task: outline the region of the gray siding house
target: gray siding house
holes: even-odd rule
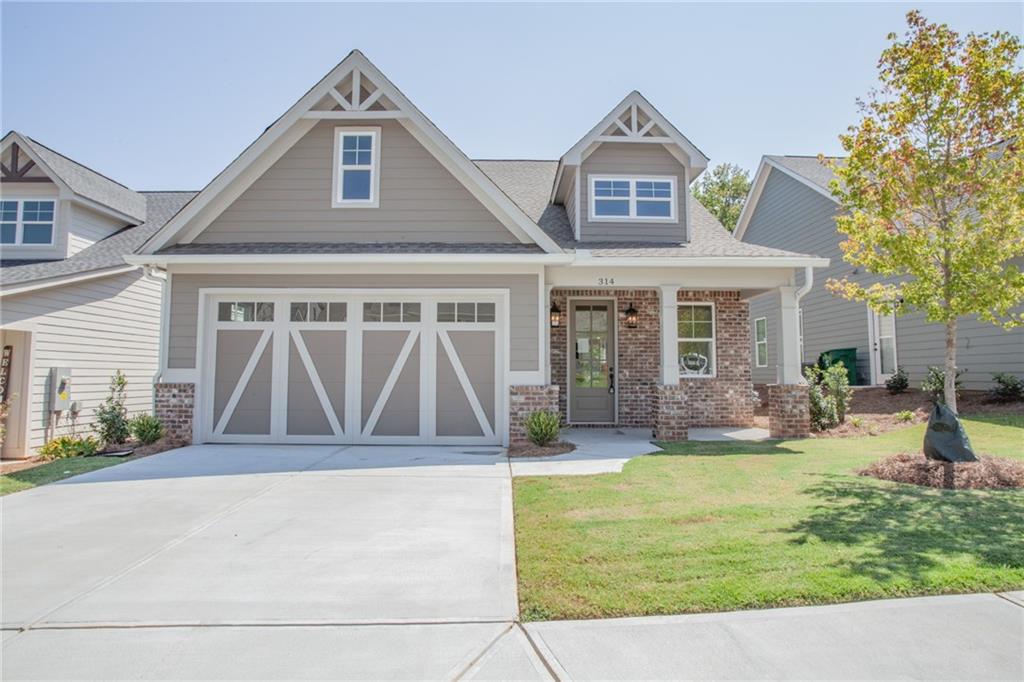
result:
[[[556,160],[471,160],[362,54],[354,50],[128,258],[160,273],[168,279],[155,398],[157,413],[177,436],[194,442],[511,444],[524,439],[523,419],[534,409],[558,410],[568,423],[645,426],[664,438],[685,438],[690,425],[749,425],[753,416],[747,301],[758,293],[776,293],[784,332],[796,337],[796,279],[827,263],[806,253],[747,244],[733,238],[691,194],[688,186],[707,166],[708,158],[640,93],[631,92]],[[777,435],[805,427],[788,417],[807,396],[794,355],[779,377]]]
[[[124,260],[191,197],[192,193],[166,192],[138,193],[18,133],[10,131],[0,142],[0,344],[2,351],[2,399],[10,404],[2,453],[3,458],[25,458],[52,437],[73,431],[87,432],[94,420],[95,410],[106,396],[111,375],[120,368],[128,378],[127,407],[131,413],[151,411],[153,377],[159,365],[159,338],[163,278],[148,275],[140,265],[130,265]]]
[[[816,272],[814,284],[800,302],[801,334],[797,344],[801,362],[813,364],[824,350],[856,348],[859,384],[880,385],[900,366],[908,372],[912,386],[919,385],[929,366],[943,365],[945,340],[943,326],[926,322],[922,314],[913,313],[901,316],[880,316],[869,310],[865,304],[833,297],[824,287],[828,277],[845,277],[868,284],[879,279],[859,272],[843,260],[839,244],[845,237],[837,231],[834,219],[839,208],[827,188],[834,174],[815,157],[785,156],[764,156],[734,234],[744,242],[773,248],[799,250],[829,258],[829,266]],[[1007,330],[970,318],[958,326],[958,365],[965,370],[961,380],[967,389],[986,389],[992,386],[991,376],[995,371],[1024,376],[1024,329]],[[755,384],[775,383],[779,366],[778,303],[773,292],[750,299],[752,376]]]

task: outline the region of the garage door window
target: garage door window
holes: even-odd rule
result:
[[[345,322],[347,318],[347,304],[343,302],[291,302],[290,307],[290,322]]]
[[[363,322],[421,322],[421,303],[407,302],[365,302],[363,306]]]
[[[438,306],[437,316],[439,322],[456,322],[460,323],[495,322],[495,303],[453,302],[440,302]]]
[[[274,304],[269,302],[239,301],[237,302],[222,302],[218,304],[218,321],[223,322],[272,322],[274,318]]]

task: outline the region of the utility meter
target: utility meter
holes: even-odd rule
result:
[[[50,403],[50,409],[54,412],[67,411],[71,406],[72,369],[69,367],[56,367],[51,368],[50,379],[51,390]]]

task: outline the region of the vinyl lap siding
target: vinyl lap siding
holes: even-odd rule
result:
[[[539,370],[539,342],[538,277],[534,275],[337,275],[223,275],[175,274],[172,278],[168,363],[169,368],[194,368],[196,364],[196,347],[199,289],[216,287],[313,288],[462,288],[466,289],[505,288],[510,289],[510,364],[512,370]]]
[[[47,415],[49,392],[49,372],[51,367],[68,366],[72,368],[72,398],[81,404],[78,422],[79,433],[88,432],[94,420],[96,407],[106,398],[111,375],[120,368],[128,377],[128,395],[127,406],[129,413],[150,412],[152,408],[152,380],[158,365],[161,285],[146,279],[138,270],[105,278],[40,291],[5,297],[0,312],[0,326],[33,330],[34,349],[29,432],[29,447],[40,447],[47,438]],[[70,429],[63,419],[56,433],[65,433]]]
[[[778,382],[778,335],[779,301],[778,294],[773,292],[760,295],[749,300],[751,372],[753,384],[769,384]],[[765,316],[767,324],[767,355],[768,359],[766,367],[757,367],[756,362],[754,320]]]
[[[126,224],[79,205],[70,205],[71,215],[68,224],[68,256],[72,255],[122,229]]]
[[[331,208],[332,167],[335,121],[319,122],[260,177],[194,241],[202,243],[271,242],[490,242],[513,243],[519,241],[481,203],[396,121],[361,121],[359,126],[381,126],[380,208]]]
[[[581,198],[580,209],[582,214],[581,239],[595,241],[629,241],[646,240],[678,243],[685,240],[685,226],[687,185],[683,166],[661,144],[615,143],[603,143],[582,163],[580,189]],[[676,176],[677,205],[677,223],[631,223],[591,222],[589,214],[590,175],[645,175]]]
[[[865,304],[834,297],[824,288],[827,279],[847,277],[853,281],[868,285],[879,278],[858,273],[843,259],[839,243],[846,238],[836,230],[834,219],[837,209],[835,203],[774,168],[768,177],[760,199],[743,239],[750,243],[820,255],[830,259],[830,266],[815,271],[815,285],[800,302],[804,313],[804,362],[814,362],[825,350],[854,347],[857,351],[860,383],[871,383],[870,366],[869,314]],[[974,320],[963,320],[958,331],[958,365],[966,370],[962,380],[966,389],[986,389],[991,387],[991,373],[1001,371],[1024,375],[1024,328],[1008,331]],[[943,326],[925,323],[922,315],[914,313],[896,318],[897,362],[907,370],[912,386],[919,386],[929,366],[943,364],[945,342]],[[751,319],[767,313],[769,320],[769,368],[753,368],[754,383],[769,383],[774,380],[778,360],[777,331],[777,297],[766,293],[751,301]]]

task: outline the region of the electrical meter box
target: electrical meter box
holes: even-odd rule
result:
[[[71,407],[72,399],[72,369],[69,367],[52,367],[50,374],[50,384],[51,388],[50,403],[50,409],[54,412],[66,411]]]

